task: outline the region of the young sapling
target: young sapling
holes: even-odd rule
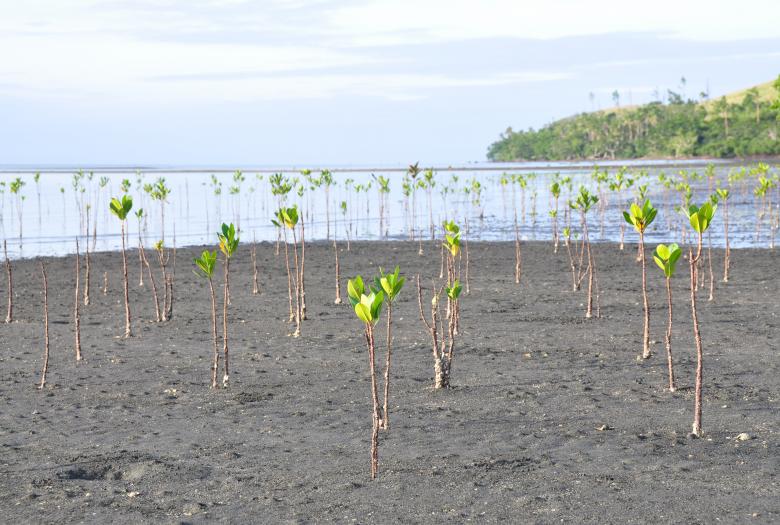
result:
[[[701,256],[702,248],[702,235],[709,227],[715,212],[715,208],[709,201],[700,207],[691,204],[688,210],[689,221],[694,230],[698,235],[698,245],[695,257],[692,248],[689,248],[690,294],[694,337],[697,354],[697,363],[695,379],[695,395],[694,418],[692,429],[692,434],[697,437],[702,436],[702,400],[703,378],[703,353],[701,336],[697,313],[696,302],[697,264]]]
[[[372,429],[370,453],[371,463],[371,478],[375,480],[378,470],[378,438],[379,430],[382,425],[378,396],[375,363],[375,347],[374,328],[379,320],[382,304],[384,300],[383,293],[365,289],[362,277],[359,275],[348,281],[348,296],[356,315],[364,324],[364,335],[366,340],[369,357],[369,371],[371,383],[372,413]]]
[[[294,289],[295,293],[295,309],[293,313],[291,310],[291,318],[295,323],[295,330],[292,337],[299,337],[301,332],[302,309],[301,298],[301,277],[297,245],[297,239],[295,230],[299,220],[297,205],[289,208],[280,208],[276,213],[277,220],[271,220],[276,225],[284,228],[285,234],[284,238],[285,250],[288,272],[288,293],[292,291],[290,284],[289,257],[288,258],[286,229],[291,229],[293,236],[293,246],[295,269]],[[292,300],[290,295],[290,303],[292,307]]]
[[[667,357],[669,385],[669,390],[674,393],[676,389],[674,373],[671,342],[672,334],[673,310],[671,280],[674,274],[677,262],[682,255],[682,251],[675,242],[669,245],[659,244],[654,253],[654,260],[665,276],[666,283],[668,310],[668,320],[667,329],[665,335],[665,345]]]
[[[216,250],[212,251],[204,250],[199,258],[193,259],[196,266],[195,274],[208,280],[211,302],[211,326],[213,346],[213,352],[211,382],[211,388],[215,389],[219,387],[217,382],[219,363],[219,356],[217,326],[216,299],[213,283],[213,277],[216,265],[217,255]]]
[[[228,387],[229,375],[228,321],[228,309],[230,293],[229,290],[229,263],[236,251],[239,243],[234,224],[227,225],[223,223],[221,230],[218,234],[219,248],[224,257],[224,285],[223,308],[223,345],[224,365],[223,388]]]
[[[128,338],[132,336],[131,327],[131,317],[129,301],[129,291],[128,280],[127,261],[125,247],[125,228],[127,216],[132,208],[133,200],[128,194],[123,194],[121,200],[113,197],[110,204],[110,211],[120,220],[121,224],[122,253],[124,286],[125,318],[125,330],[124,337]],[[104,291],[106,287],[105,284],[107,281],[107,275],[104,275]]]
[[[723,203],[724,213],[724,239],[725,243],[724,260],[724,267],[723,282],[729,282],[730,258],[729,226],[729,215],[728,200],[730,197],[730,190],[726,188],[717,188],[716,192],[719,198]]]
[[[651,356],[649,331],[650,323],[650,315],[646,281],[646,265],[644,243],[644,237],[646,229],[653,221],[657,215],[657,211],[652,205],[650,201],[646,200],[641,208],[635,203],[632,204],[628,212],[624,211],[623,214],[625,221],[633,226],[639,234],[639,250],[642,268],[642,290],[644,313],[643,347],[642,358],[646,359]]]
[[[391,363],[392,349],[392,316],[393,304],[401,290],[405,282],[405,278],[399,275],[400,269],[397,265],[394,272],[385,274],[380,267],[380,276],[375,278],[374,285],[371,289],[376,293],[383,292],[385,301],[387,305],[387,334],[386,344],[387,350],[384,374],[384,393],[382,417],[382,428],[385,430],[389,429],[389,402]]]

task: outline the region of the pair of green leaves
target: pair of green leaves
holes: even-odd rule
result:
[[[587,213],[591,208],[594,205],[598,202],[599,198],[595,195],[591,194],[584,186],[581,186],[576,201],[573,203],[570,202],[570,207],[573,209],[580,209],[583,213]]]
[[[372,289],[375,293],[380,291],[384,293],[385,297],[388,302],[393,302],[402,289],[405,282],[405,277],[400,276],[400,267],[396,266],[394,272],[385,274],[380,267],[380,276],[376,277]]]
[[[276,213],[276,219],[271,221],[275,226],[280,227],[283,225],[289,229],[293,229],[298,223],[299,217],[297,206],[294,206],[289,208],[280,208]]]
[[[626,222],[632,225],[640,233],[644,233],[645,229],[653,222],[657,214],[657,209],[654,208],[649,200],[646,200],[641,208],[635,203],[632,204],[628,212],[624,211],[623,215]]]
[[[443,222],[443,226],[445,231],[445,242],[443,245],[450,253],[454,258],[460,253],[460,228],[453,220]]]
[[[371,290],[366,291],[362,277],[359,275],[353,279],[348,281],[348,298],[358,318],[366,324],[373,326],[378,322],[384,300],[384,295],[383,291],[375,292]]]
[[[701,234],[707,230],[714,216],[716,208],[717,207],[709,201],[699,207],[692,205],[688,207],[688,214],[689,220],[691,225],[696,232]]]
[[[450,300],[454,301],[457,300],[462,290],[462,286],[457,278],[450,287],[445,287],[445,291]]]
[[[132,208],[133,203],[132,198],[128,195],[123,195],[121,199],[113,198],[110,203],[110,209],[112,213],[116,216],[122,221],[124,221]]]
[[[212,251],[204,250],[199,258],[193,259],[196,266],[196,274],[207,279],[211,279],[213,276],[216,264],[217,256],[216,250]]]
[[[238,247],[239,239],[236,235],[236,230],[234,224],[232,223],[228,225],[223,223],[221,228],[221,232],[218,232],[219,246],[220,251],[228,258],[232,257]]]
[[[380,267],[380,275],[374,279],[374,283],[367,289],[360,275],[349,281],[347,288],[349,300],[358,318],[365,323],[373,325],[378,321],[381,311],[382,302],[392,303],[397,297],[405,283],[405,277],[400,276],[400,269],[397,265],[393,273],[384,273]]]
[[[664,273],[667,278],[670,278],[674,275],[676,264],[683,252],[675,242],[669,245],[659,244],[654,253],[654,260],[658,266]]]

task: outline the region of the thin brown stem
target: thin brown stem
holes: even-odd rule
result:
[[[85,278],[83,296],[83,301],[85,306],[88,306],[90,303],[90,270],[91,266],[90,261],[89,238],[87,235],[87,239],[85,253]]]
[[[160,308],[157,288],[152,269],[145,255],[145,251],[142,245],[140,249],[141,258],[147,269],[150,281],[152,285],[152,294],[154,302],[156,316],[155,318],[156,322],[161,322],[161,312]]]
[[[41,260],[40,264],[40,268],[42,276],[43,286],[44,312],[44,348],[43,365],[41,375],[41,380],[38,388],[43,389],[46,383],[46,378],[48,370],[49,358],[49,327],[48,304],[48,284],[46,270],[43,262]]]
[[[225,256],[224,275],[224,284],[223,307],[223,344],[224,366],[223,387],[227,387],[229,379],[229,358],[228,335],[228,315],[229,293],[229,267],[230,257]]]
[[[125,329],[124,338],[128,338],[132,336],[131,327],[131,317],[129,301],[129,293],[128,278],[127,261],[125,247],[125,221],[121,221],[122,252],[123,269],[124,285],[125,318]]]
[[[373,326],[368,322],[366,325],[365,334],[367,342],[369,357],[369,371],[371,382],[372,409],[372,430],[371,449],[370,453],[371,457],[371,478],[375,479],[378,472],[378,435],[379,429],[382,424],[379,409],[375,364],[375,352]]]
[[[702,408],[703,354],[701,336],[699,326],[696,305],[696,264],[698,261],[698,255],[695,259],[692,252],[689,248],[689,261],[691,280],[690,294],[694,336],[697,355],[697,364],[695,378],[695,395],[694,418],[692,429],[692,434],[699,437],[702,435]]]
[[[285,259],[287,275],[288,289],[289,317],[288,322],[293,322],[295,319],[295,315],[293,310],[292,285],[291,271],[290,267],[289,256],[288,243],[287,238],[286,229],[284,229],[284,241]]]
[[[253,237],[251,253],[251,257],[253,272],[253,283],[252,294],[256,295],[259,294],[258,273],[256,251],[256,244]]]
[[[6,324],[13,322],[13,288],[12,269],[7,251],[7,241],[4,239],[3,246],[5,261],[5,265],[7,277],[7,314],[5,320]]]
[[[724,271],[723,282],[729,282],[730,258],[729,228],[728,198],[724,202],[724,232],[725,242],[724,265]]]
[[[217,323],[216,300],[212,277],[208,277],[211,302],[212,329],[213,351],[212,371],[211,382],[211,388],[214,389],[218,388],[217,378],[219,366],[219,353],[218,346]]]
[[[295,228],[292,229],[294,246],[293,247],[294,254],[295,282],[295,314],[294,318],[295,322],[295,330],[292,337],[299,337],[301,333],[301,282],[297,243]]]
[[[384,374],[384,392],[382,416],[382,427],[385,431],[389,429],[389,404],[390,382],[392,347],[392,301],[387,301],[387,322],[386,349],[387,347],[386,360]]]
[[[673,307],[671,287],[671,279],[667,276],[666,281],[668,308],[668,323],[665,338],[665,342],[667,357],[669,384],[669,390],[674,393],[676,390],[673,365],[672,350],[671,342],[672,334],[673,311]]]
[[[642,358],[647,359],[651,357],[649,332],[650,328],[650,316],[649,303],[647,294],[646,273],[646,261],[644,243],[644,231],[639,231],[639,248],[642,270],[642,290],[644,314],[643,345]]]
[[[75,341],[75,356],[77,362],[82,360],[80,328],[80,318],[79,305],[81,300],[80,293],[80,267],[79,244],[78,239],[76,239],[76,255],[75,278],[75,290],[74,313]]]
[[[342,303],[341,293],[340,288],[340,270],[339,253],[336,239],[334,238],[333,244],[334,248],[335,260],[335,271],[336,287],[335,298],[334,303],[338,305]]]
[[[307,320],[306,309],[305,277],[305,227],[302,215],[300,220],[301,226],[301,256],[300,279],[300,316],[301,320]],[[328,240],[329,238],[329,232],[328,234]]]

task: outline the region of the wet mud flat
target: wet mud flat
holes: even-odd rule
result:
[[[698,306],[705,352],[703,439],[689,439],[693,410],[694,354],[686,264],[682,260],[674,284],[675,323],[673,345],[679,392],[668,393],[663,338],[667,313],[663,276],[655,266],[648,267],[653,358],[641,362],[642,302],[634,245],[594,244],[601,298],[601,320],[584,319],[585,291],[573,293],[565,248],[553,255],[550,243],[524,243],[522,283],[514,285],[514,244],[471,242],[470,247],[470,293],[461,298],[461,324],[450,390],[434,391],[430,339],[419,317],[413,278],[408,281],[394,309],[395,333],[390,432],[380,434],[379,478],[369,478],[370,397],[367,355],[361,325],[347,305],[334,306],[333,246],[314,243],[306,251],[307,320],[298,339],[288,337],[286,266],[271,242],[257,245],[261,294],[252,295],[250,251],[243,245],[231,266],[230,346],[231,388],[210,391],[211,336],[208,285],[190,272],[197,248],[178,250],[173,321],[154,324],[149,284],[139,288],[137,252],[128,252],[134,337],[124,340],[120,253],[96,253],[92,258],[91,304],[81,310],[83,362],[75,362],[73,344],[74,258],[48,258],[51,356],[47,387],[38,391],[43,339],[41,279],[36,259],[14,262],[15,322],[0,327],[0,505],[5,523],[185,523],[224,522],[311,523],[315,522],[396,523],[484,522],[571,523],[768,523],[780,520],[780,408],[779,404],[780,252],[734,249],[730,284],[717,283],[713,303],[703,290]],[[347,278],[399,265],[408,277],[439,278],[439,248],[426,241],[422,258],[410,242],[364,242],[340,247],[344,298]],[[722,273],[722,251],[713,252],[716,275]],[[105,270],[110,278],[107,296],[100,291]],[[383,355],[384,328],[379,328],[377,346]],[[5,302],[4,275],[0,298]]]

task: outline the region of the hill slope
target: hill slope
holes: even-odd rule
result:
[[[556,121],[537,130],[513,131],[510,127],[488,150],[488,159],[495,161],[534,160],[558,160],[655,157],[690,157],[697,156],[724,157],[780,154],[779,127],[780,110],[774,102],[778,99],[780,88],[780,76],[777,81],[765,83],[715,99],[698,102],[683,99],[679,94],[669,91],[667,104],[656,102],[640,106],[616,108],[581,114]]]

